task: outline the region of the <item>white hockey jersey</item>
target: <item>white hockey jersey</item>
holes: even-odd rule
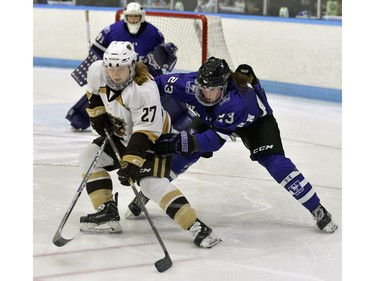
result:
[[[120,96],[116,99],[110,102],[109,100],[115,93],[107,89],[104,78],[105,72],[102,64],[103,60],[97,60],[89,68],[87,78],[88,83],[86,87],[89,95],[99,95],[110,118],[116,125],[120,129],[115,131],[116,135],[124,140],[123,143],[126,147],[133,132],[141,132],[147,135],[153,143],[163,133],[168,133],[171,129],[171,124],[169,115],[163,108],[160,101],[160,97],[158,88],[154,80],[149,80],[141,85],[139,85],[134,81],[123,90]]]

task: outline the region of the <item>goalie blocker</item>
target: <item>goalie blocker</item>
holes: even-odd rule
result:
[[[147,61],[144,62],[152,73],[162,72],[163,68],[168,72],[172,71],[177,61],[176,53],[178,49],[173,43],[166,43],[158,46],[151,52],[147,56]],[[81,98],[68,112],[65,118],[70,121],[70,125],[77,131],[89,129],[90,123],[86,110],[88,103],[87,97],[85,93]],[[70,74],[81,87],[87,84],[87,72],[90,65],[96,60],[101,59],[91,47],[88,57]],[[171,115],[183,116],[188,110],[184,104],[177,101],[171,101],[175,99],[170,99],[170,105],[164,103],[163,106]],[[191,122],[191,117],[188,113],[187,119],[185,121],[181,119],[176,120],[172,118],[172,123],[175,121],[179,124],[176,127],[172,124],[174,128],[180,131],[179,127],[185,123]]]

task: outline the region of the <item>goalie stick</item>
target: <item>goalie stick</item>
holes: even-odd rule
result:
[[[86,27],[86,31],[88,46],[88,51],[91,47],[91,34],[90,29],[89,14],[89,10],[85,10],[85,15]]]
[[[89,54],[88,55],[82,63],[74,69],[74,70],[71,74],[72,78],[80,85],[78,86],[82,86],[87,84],[87,72],[90,65],[95,61],[99,59],[99,58],[91,49],[91,36],[90,27],[89,14],[89,10],[85,10],[85,14],[86,32],[88,48]]]
[[[129,182],[134,193],[138,201],[141,202],[141,207],[159,243],[164,252],[165,256],[165,257],[155,262],[155,264],[154,264],[156,268],[159,272],[163,272],[169,269],[172,265],[173,264],[168,252],[150,216],[139,194],[132,179],[128,178]],[[119,152],[114,142],[113,141],[111,136],[106,128],[105,129],[105,133],[110,144],[112,148],[121,167],[123,162],[121,159]]]
[[[87,182],[96,164],[98,159],[104,150],[105,147],[107,142],[107,138],[105,138],[101,146],[82,181],[74,197],[63,218],[53,238],[53,242],[56,246],[61,247],[65,245],[69,242],[75,238],[67,239],[63,238],[62,235],[62,231],[65,224],[81,194],[81,193]]]

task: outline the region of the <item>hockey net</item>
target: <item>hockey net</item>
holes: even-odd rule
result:
[[[226,60],[229,66],[233,69],[233,64],[228,50],[226,44],[221,22],[220,16],[208,16],[200,14],[163,12],[159,11],[146,11],[146,20],[158,28],[163,34],[165,38],[165,42],[172,42],[178,47],[177,58],[177,62],[173,72],[180,72],[197,71],[204,61],[211,56],[221,58]],[[116,21],[123,19],[123,10],[118,10],[115,17]]]

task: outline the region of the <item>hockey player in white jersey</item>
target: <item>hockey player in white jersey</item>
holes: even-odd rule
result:
[[[185,230],[189,230],[193,235],[195,244],[200,247],[209,248],[222,241],[213,234],[212,229],[198,219],[195,211],[181,191],[168,180],[170,168],[171,157],[156,157],[152,150],[154,143],[162,133],[167,133],[171,131],[170,118],[167,112],[161,107],[159,92],[156,84],[144,64],[136,61],[137,54],[134,50],[134,46],[128,41],[113,41],[106,50],[102,60],[94,62],[89,69],[87,79],[87,93],[89,104],[87,109],[92,127],[102,136],[97,138],[82,151],[79,158],[80,168],[84,174],[87,170],[105,138],[105,127],[113,132],[113,140],[119,151],[125,165],[121,168],[111,147],[107,145],[86,185],[86,189],[96,212],[82,217],[80,230],[85,233],[121,233],[120,217],[118,211],[118,194],[113,195],[113,185],[109,172],[118,169],[118,177],[122,185],[130,185],[129,178],[137,181],[143,194],[158,204],[166,213],[172,219]]]

